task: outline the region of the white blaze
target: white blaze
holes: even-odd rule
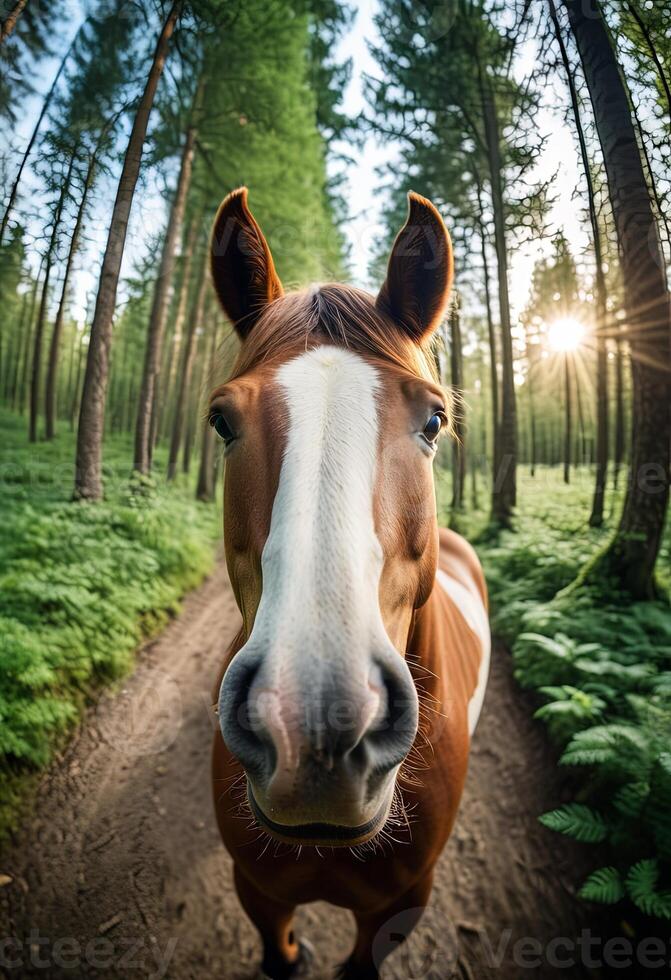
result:
[[[366,661],[357,655],[380,643],[388,645],[379,607],[378,592],[383,556],[375,531],[373,504],[378,442],[378,373],[361,357],[345,349],[321,345],[282,365],[275,376],[287,402],[288,432],[268,537],[262,553],[263,589],[250,642],[259,642],[265,649],[282,651],[276,669],[281,676],[292,662],[315,672],[315,680],[323,676],[320,664],[345,671]]]

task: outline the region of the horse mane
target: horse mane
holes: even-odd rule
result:
[[[435,363],[428,344],[422,345],[411,339],[387,316],[376,307],[372,296],[365,291],[346,284],[328,283],[287,294],[271,302],[242,344],[229,379],[233,380],[261,363],[278,358],[304,345],[306,349],[312,344],[325,341],[361,354],[383,359],[426,381],[437,382]]]

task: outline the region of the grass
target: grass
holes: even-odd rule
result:
[[[184,478],[168,488],[161,480],[132,488],[129,479],[130,441],[126,438],[108,438],[105,447],[105,500],[102,504],[72,503],[74,439],[63,431],[53,443],[26,444],[26,420],[2,411],[0,415],[0,637],[0,759],[3,775],[0,785],[0,836],[15,824],[18,804],[30,774],[47,764],[101,686],[121,677],[131,669],[139,641],[157,631],[178,610],[180,596],[198,584],[213,566],[215,541],[221,533],[218,508],[196,502],[191,481]],[[165,472],[159,454],[157,472]]]
[[[490,589],[493,629],[511,648],[518,682],[537,693],[539,705],[536,714],[561,752],[559,763],[566,770],[575,799],[539,817],[548,828],[591,845],[596,866],[579,891],[585,900],[615,905],[649,917],[671,920],[671,610],[667,602],[630,602],[622,595],[604,596],[585,587],[568,589],[588,562],[605,546],[616,525],[621,500],[616,498],[605,526],[597,530],[588,527],[593,475],[586,469],[576,472],[572,486],[563,485],[560,469],[541,468],[534,479],[520,471],[515,529],[493,538],[485,533],[487,514],[481,509],[460,517],[460,526],[478,546]],[[658,562],[658,576],[662,590],[669,591],[671,530],[668,526]],[[439,512],[446,520],[450,477],[440,472],[438,480]]]

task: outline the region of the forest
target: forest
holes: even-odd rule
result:
[[[584,844],[585,866],[572,881],[586,921],[609,910],[637,936],[671,919],[671,537],[668,522],[671,428],[671,5],[663,0],[452,0],[448,2],[303,0],[15,0],[3,5],[0,26],[0,214],[0,760],[0,837],[15,835],[36,788],[106,684],[116,690],[134,667],[137,645],[156,635],[218,562],[223,454],[206,416],[208,393],[227,374],[239,343],[216,303],[207,260],[212,221],[223,196],[244,184],[286,285],[349,280],[376,292],[395,233],[405,220],[409,189],[430,198],[446,221],[455,249],[455,294],[433,350],[438,378],[452,393],[452,439],[443,441],[435,464],[439,518],[472,542],[485,565],[494,635],[511,664],[523,704],[543,728],[562,787],[551,807],[533,815],[545,829]],[[356,185],[365,166],[377,191],[362,214]],[[346,98],[354,80],[361,94],[357,106]],[[367,268],[354,259],[365,239]],[[362,17],[371,30],[359,44]]]

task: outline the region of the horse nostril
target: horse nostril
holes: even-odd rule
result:
[[[417,732],[419,708],[417,692],[405,660],[394,650],[378,656],[375,661],[376,672],[384,690],[385,704],[377,719],[366,734],[365,739],[371,754],[373,765],[380,770],[389,770],[400,764],[404,760],[411,748]]]
[[[259,670],[262,659],[260,655],[240,651],[233,659],[226,671],[221,685],[219,703],[219,722],[224,741],[231,752],[248,772],[261,772],[270,764],[271,772],[275,762],[268,756],[272,754],[272,746],[261,735],[261,730],[257,713],[250,709],[250,692]]]

